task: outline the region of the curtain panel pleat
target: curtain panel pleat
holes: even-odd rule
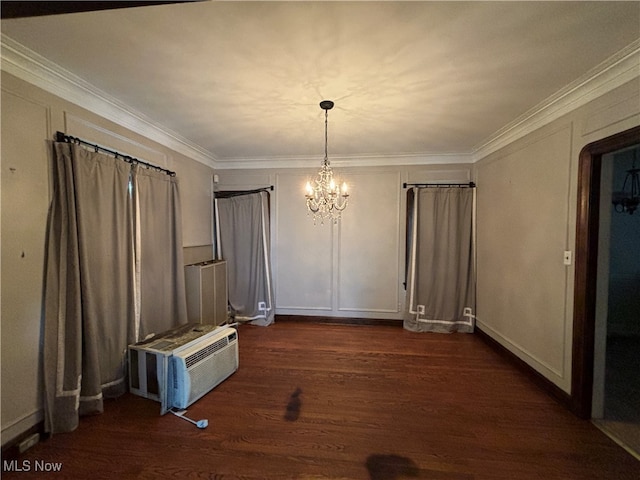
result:
[[[141,199],[137,226],[132,191],[136,176],[131,164],[117,158],[87,150],[75,144],[52,142],[52,195],[47,224],[43,314],[44,343],[43,347],[45,410],[45,431],[52,433],[73,431],[78,425],[80,416],[103,412],[103,398],[119,396],[127,390],[127,346],[138,341],[138,305],[146,306],[164,300],[162,295],[172,296],[177,306],[158,313],[160,328],[186,316],[180,316],[180,305],[184,304],[184,277],[179,281],[182,266],[139,272],[155,279],[153,283],[172,284],[175,273],[178,282],[167,289],[152,287],[148,290],[163,292],[157,298],[146,292],[142,304],[136,290],[136,262],[147,269],[155,250],[149,249],[144,263],[136,261],[136,244],[162,242],[163,256],[171,258],[174,263],[181,262],[182,251],[180,239],[179,202],[163,201],[172,207],[169,216],[156,222],[171,224],[176,233],[172,241],[166,242],[159,226],[142,223],[142,217],[169,215],[164,209],[153,210],[146,199]],[[146,187],[141,187],[144,196]]]
[[[423,332],[473,332],[474,326],[476,297],[475,280],[475,250],[473,226],[474,188],[417,188],[413,193],[412,217],[410,221],[407,292],[407,308],[403,325],[407,330]]]
[[[215,211],[217,227],[217,250],[227,262],[229,303],[235,314],[236,320],[249,321],[253,324],[265,326],[274,322],[273,290],[271,280],[270,244],[269,221],[269,195],[266,191],[215,199]],[[260,303],[264,303],[265,309],[260,309]]]

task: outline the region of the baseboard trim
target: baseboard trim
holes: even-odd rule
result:
[[[493,338],[483,331],[476,325],[475,334],[491,348],[499,354],[508,360],[521,371],[526,374],[535,384],[547,393],[560,404],[575,414],[571,396],[537,371]]]
[[[2,451],[1,460],[3,466],[5,461],[17,460],[20,455],[19,444],[28,437],[36,433],[40,435],[40,441],[47,439],[49,435],[45,433],[44,426],[44,421],[40,421],[18,436],[2,446]]]
[[[343,317],[315,316],[290,315],[275,315],[275,322],[297,322],[318,323],[344,325],[364,325],[389,326],[402,327],[403,324],[403,320],[383,319],[357,318]]]

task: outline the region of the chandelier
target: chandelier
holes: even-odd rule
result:
[[[328,140],[327,129],[328,131],[328,110],[334,107],[334,102],[327,100],[320,102],[320,106],[325,112],[325,153],[323,162],[316,178],[313,182],[308,181],[306,184],[306,190],[305,197],[309,215],[313,215],[314,225],[319,219],[322,225],[325,219],[331,219],[336,224],[341,217],[341,213],[347,206],[349,196],[346,183],[344,183],[340,187],[335,179],[328,158],[327,148]]]
[[[619,213],[627,213],[632,215],[638,207],[640,203],[640,168],[636,168],[636,150],[634,150],[633,157],[632,168],[627,170],[627,174],[623,183],[622,190],[613,194],[613,203],[615,211]]]

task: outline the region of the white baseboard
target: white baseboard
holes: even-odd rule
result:
[[[1,442],[3,447],[16,439],[21,435],[36,425],[44,419],[44,414],[42,409],[39,409],[19,419],[8,425],[2,425]]]

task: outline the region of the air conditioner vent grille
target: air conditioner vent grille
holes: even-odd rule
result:
[[[194,353],[185,358],[185,363],[187,368],[189,368],[203,360],[212,355],[223,348],[228,345],[229,341],[228,337],[223,337],[215,342],[210,344],[206,346]]]

